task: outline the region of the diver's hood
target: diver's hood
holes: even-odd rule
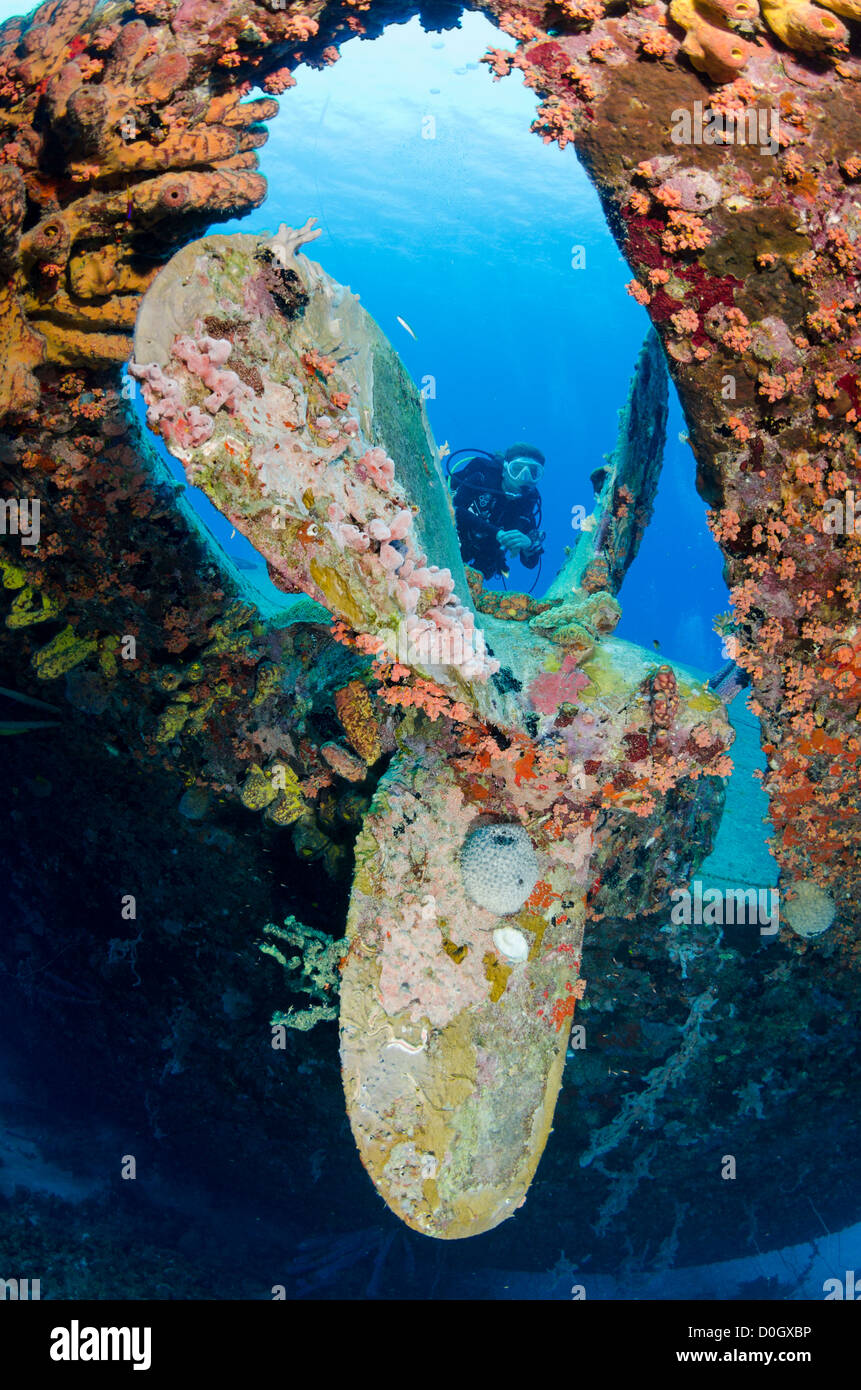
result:
[[[502,456],[505,461],[510,461],[516,458],[531,458],[543,465],[547,462],[542,450],[526,442],[511,445]]]

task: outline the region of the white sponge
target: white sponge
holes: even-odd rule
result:
[[[503,915],[515,913],[523,906],[539,879],[539,865],[527,833],[518,822],[485,825],[472,831],[466,838],[461,849],[461,870],[465,891],[475,903],[493,913]]]
[[[791,928],[797,935],[808,938],[820,935],[832,924],[835,914],[835,904],[832,898],[812,880],[803,880],[789,885],[793,890],[794,895],[791,901],[787,903],[783,910]]]

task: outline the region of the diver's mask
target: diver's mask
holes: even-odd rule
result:
[[[526,457],[516,457],[505,462],[505,469],[508,477],[511,482],[520,486],[529,485],[535,486],[541,479],[543,475],[543,466],[536,458]]]

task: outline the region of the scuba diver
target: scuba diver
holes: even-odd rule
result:
[[[506,553],[517,554],[525,568],[533,569],[539,564],[545,532],[541,531],[541,500],[536,486],[543,476],[545,459],[541,451],[528,443],[516,443],[500,454],[478,449],[459,449],[448,458],[448,475],[453,497],[457,529],[463,561],[478,570],[486,580],[498,575],[508,578]],[[467,456],[452,467],[459,454]]]

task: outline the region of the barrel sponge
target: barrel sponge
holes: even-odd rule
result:
[[[480,906],[497,915],[505,915],[517,912],[528,898],[539,878],[539,867],[530,839],[521,825],[515,822],[483,825],[468,834],[462,846],[460,860],[464,888],[469,897]]]
[[[792,892],[791,900],[785,906],[784,913],[792,929],[797,935],[807,938],[820,935],[832,924],[835,914],[835,905],[833,899],[812,880],[803,880],[790,885]]]

